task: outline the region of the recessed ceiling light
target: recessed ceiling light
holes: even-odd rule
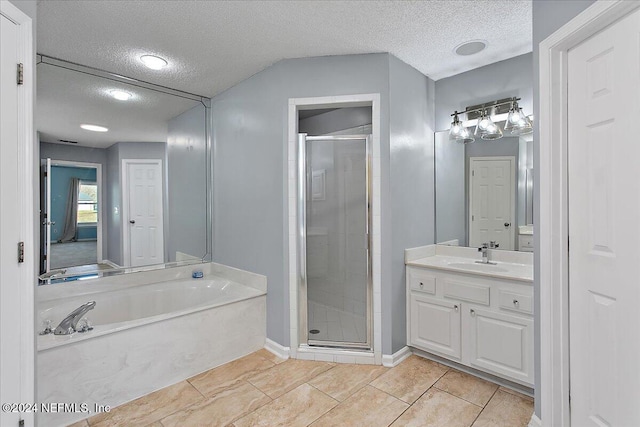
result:
[[[118,100],[125,101],[126,101],[132,98],[132,94],[128,92],[120,90],[112,90],[108,92],[112,97]]]
[[[487,42],[482,40],[471,40],[473,41],[468,41],[461,44],[454,48],[454,52],[459,55],[463,56],[467,56],[475,54],[485,49],[487,45]]]
[[[144,55],[139,58],[148,68],[155,70],[159,70],[167,66],[168,62],[164,59],[160,57],[152,55]]]
[[[81,128],[89,131],[100,132],[107,132],[108,130],[108,128],[101,126],[90,124],[81,124],[80,126]]]

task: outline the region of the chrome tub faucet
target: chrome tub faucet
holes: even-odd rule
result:
[[[69,335],[74,333],[77,331],[76,328],[78,323],[87,312],[91,310],[95,307],[96,303],[95,301],[90,301],[73,310],[67,317],[66,316],[54,330],[54,335]]]

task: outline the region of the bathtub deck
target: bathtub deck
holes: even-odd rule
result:
[[[95,415],[72,426],[98,426],[151,425],[155,427],[184,426],[223,426],[231,424],[236,427],[260,425],[313,426],[353,425],[384,426],[416,425],[431,426],[437,425],[514,427],[527,425],[533,411],[533,399],[486,381],[416,356],[411,356],[399,365],[390,369],[379,366],[338,364],[297,360],[282,360],[263,349],[249,355],[115,408],[108,413]]]

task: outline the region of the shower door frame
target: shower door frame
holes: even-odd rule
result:
[[[299,347],[330,348],[338,348],[373,351],[373,306],[372,237],[372,206],[371,202],[372,186],[372,135],[343,135],[309,136],[305,133],[298,133],[297,200],[298,270],[298,299],[300,329],[299,330]],[[306,145],[307,141],[325,141],[329,142],[342,141],[355,141],[362,140],[365,144],[365,157],[366,199],[365,204],[367,217],[365,238],[366,242],[367,261],[366,304],[366,341],[362,343],[356,342],[321,340],[310,340],[308,334],[308,323],[307,274],[306,237],[307,167]]]

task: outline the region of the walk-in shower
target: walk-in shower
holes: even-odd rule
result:
[[[370,238],[371,222],[370,204],[371,190],[371,141],[369,135],[343,135],[311,136],[301,133],[298,142],[298,250],[300,334],[300,345],[368,349],[372,348],[372,317],[371,242]]]

